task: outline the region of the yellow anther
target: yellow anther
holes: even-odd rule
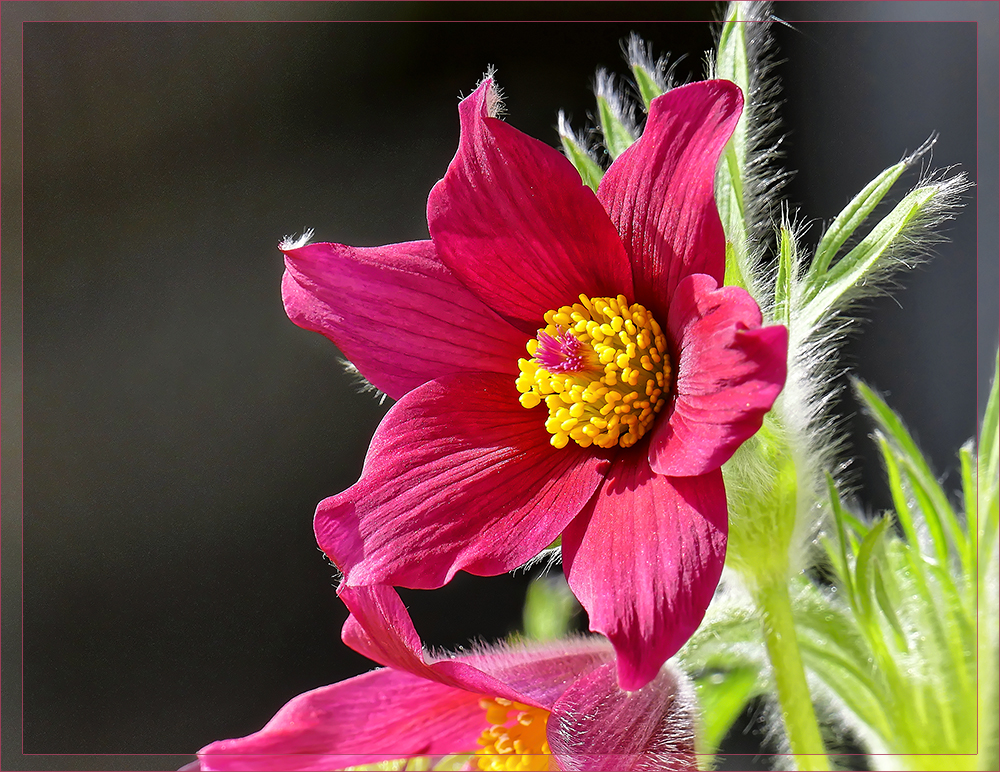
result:
[[[520,394],[519,401],[526,408],[532,408],[540,404],[541,400],[538,394],[533,392]]]
[[[482,747],[474,753],[480,770],[487,772],[498,772],[502,770],[516,770],[524,772],[547,772],[556,768],[552,760],[546,732],[549,711],[497,698],[492,700],[485,699],[480,701],[480,706],[486,711],[486,722],[492,725],[482,733],[477,742]]]
[[[603,448],[632,446],[648,431],[665,402],[671,373],[665,338],[659,325],[642,305],[629,303],[624,296],[590,298],[581,294],[578,303],[548,311],[543,316],[547,326],[525,346],[531,358],[518,360],[520,374],[515,382],[521,404],[529,409],[544,402],[550,414],[544,423],[554,447],[563,448],[572,440],[585,448],[593,444]]]

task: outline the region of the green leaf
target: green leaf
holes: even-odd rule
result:
[[[750,699],[763,691],[763,686],[758,678],[758,669],[749,667],[733,668],[725,673],[718,672],[707,674],[695,679],[696,691],[702,711],[702,721],[699,734],[699,754],[714,754]]]
[[[729,286],[737,286],[746,289],[746,284],[737,252],[732,242],[727,240],[725,251],[725,262],[724,285]]]
[[[979,495],[980,507],[984,506],[995,519],[1000,475],[1000,420],[998,420],[998,378],[1000,378],[1000,354],[995,365],[993,381],[980,431],[978,455],[978,478],[980,486]]]
[[[962,523],[897,416],[870,389],[858,384],[858,394],[878,424],[876,439],[883,455],[893,501],[905,538],[894,533],[889,516],[874,524],[862,539],[839,550],[827,543],[827,551],[838,575],[827,593],[809,588],[795,601],[796,624],[804,663],[829,689],[848,724],[859,728],[859,738],[879,737],[879,745],[911,769],[926,769],[923,753],[974,754],[978,728],[979,756],[941,757],[933,768],[995,769],[995,730],[996,716],[997,653],[996,530],[984,522],[997,520],[995,496],[992,510],[980,507],[977,522],[976,495],[998,484],[982,485],[976,461],[969,445],[960,450],[966,519]],[[841,546],[847,544],[855,532],[828,478],[831,504]],[[990,538],[985,550],[988,574],[977,575],[967,556],[976,555],[971,536],[977,524]],[[852,614],[836,601],[850,594],[851,585],[840,576],[853,559],[857,600]],[[960,573],[948,539],[964,552]],[[995,405],[990,405],[982,425],[995,424]],[[998,438],[992,433],[981,439],[981,447],[996,446]]]
[[[909,194],[884,218],[873,229],[858,245],[842,258],[826,274],[814,276],[812,282],[808,282],[803,295],[802,320],[805,327],[814,327],[824,315],[838,304],[853,287],[864,282],[867,276],[876,268],[887,251],[898,243],[904,230],[933,200],[940,190],[938,186],[932,185],[916,189]]]
[[[729,6],[720,34],[716,60],[716,77],[732,81],[741,89],[745,97],[749,100],[750,88],[750,75],[747,51],[746,25],[747,21],[742,4],[738,2],[732,2]],[[738,178],[742,178],[745,161],[746,137],[746,122],[742,116],[730,142],[732,146],[739,168]]]
[[[929,609],[936,612],[937,620],[931,626],[931,632],[937,633],[942,643],[947,649],[952,661],[951,672],[954,676],[953,681],[957,682],[955,691],[964,690],[966,697],[975,695],[975,686],[970,682],[967,658],[970,652],[972,643],[975,639],[975,606],[966,607],[955,586],[954,579],[949,569],[938,566],[931,566],[930,570],[936,581],[941,599]]]
[[[746,232],[744,196],[744,177],[746,165],[746,112],[744,112],[725,147],[716,177],[716,201],[727,238],[741,251],[745,248]],[[747,56],[745,23],[740,2],[731,2],[720,33],[716,59],[716,76],[733,82],[740,87],[745,96],[750,94],[749,73]]]
[[[559,121],[559,133],[562,146],[567,157],[580,174],[584,183],[596,192],[604,172],[577,139],[562,114],[560,112]]]
[[[998,435],[998,384],[1000,380],[1000,354],[998,354],[990,393],[980,428],[977,465],[970,477],[973,486],[977,486],[975,493],[978,524],[977,624],[977,659],[980,691],[978,706],[978,733],[980,744],[977,760],[979,769],[992,769],[997,767],[1000,756],[996,730],[998,711],[998,686],[1000,682],[997,663],[1000,659],[1000,638],[998,621],[997,578],[998,565],[995,558],[1000,516],[998,458],[1000,439]],[[967,487],[966,499],[972,493]]]
[[[926,615],[921,624],[928,638],[923,647],[928,648],[934,639],[948,650],[953,663],[953,671],[958,673],[959,686],[964,686],[964,659],[962,639],[971,635],[970,607],[959,594],[947,560],[941,563],[939,556],[926,556],[921,550],[916,531],[915,513],[927,525],[929,532],[938,519],[927,495],[915,497],[917,509],[912,511],[905,492],[897,454],[879,431],[875,435],[883,455],[890,491],[899,522],[902,526],[906,539],[898,551],[912,578],[910,594],[911,615],[922,609]],[[876,597],[890,626],[897,632],[898,620],[895,610],[896,604],[888,604],[885,597],[879,597],[876,585]],[[938,522],[936,536],[932,534],[932,541],[939,543],[945,538]],[[915,488],[911,477],[907,476],[911,489]],[[952,630],[960,630],[959,636],[952,634]]]
[[[847,541],[845,523],[845,513],[832,476],[826,472],[826,480],[829,498],[837,529],[839,553],[834,559],[831,555],[831,562],[834,566],[840,579],[846,587],[848,599],[853,608],[857,606],[857,598],[847,554]]]
[[[933,483],[941,496],[932,495],[936,492],[927,490],[920,475],[916,473],[904,458],[906,480],[924,520],[927,524],[938,551],[937,558],[939,564],[946,572],[951,582],[949,543],[945,533],[947,531],[962,563],[962,576],[970,576],[973,572],[973,566],[971,562],[966,563],[969,556],[966,535],[960,524],[956,513],[935,481]],[[942,500],[946,506],[939,506]]]
[[[852,532],[849,536],[857,535],[863,538],[870,531],[870,525],[860,519],[845,509],[842,514],[846,526],[850,527]]]
[[[780,232],[777,275],[775,282],[774,322],[790,326],[791,310],[792,279],[794,270],[796,246],[793,233],[787,228],[781,227]]]
[[[604,138],[605,145],[612,159],[618,158],[635,140],[631,133],[615,113],[606,97],[598,94],[597,99],[600,125]]]
[[[922,554],[919,540],[907,497],[902,484],[902,478],[896,457],[884,435],[877,431],[873,434],[881,451],[886,470],[887,480],[897,519],[901,526],[907,541],[913,548],[908,554],[910,566],[923,593],[923,603],[933,604],[933,598],[929,592],[927,582],[927,564],[920,558]]]
[[[976,460],[970,441],[960,449],[960,459],[964,508],[966,514],[968,534],[975,536],[967,541],[967,547],[968,555],[963,558],[963,565],[968,563],[976,566],[977,556],[977,547],[980,531],[979,508],[977,498],[977,484]],[[975,591],[975,583],[970,583],[969,589],[973,592]]]
[[[632,64],[631,68],[646,110],[648,112],[652,100],[664,93],[657,83],[653,74],[648,72],[645,68],[638,64]]]
[[[822,285],[821,277],[826,273],[829,266],[838,251],[881,201],[908,165],[902,162],[887,169],[864,188],[837,217],[821,238],[807,278],[807,287],[818,287]]]
[[[914,548],[919,549],[920,545],[906,493],[902,483],[902,477],[896,457],[891,446],[882,432],[876,431],[872,434],[879,447],[886,469],[886,476],[898,521],[902,528],[907,540]]]
[[[993,557],[996,547],[997,536],[1000,529],[998,522],[998,515],[997,498],[994,494],[992,501],[992,505],[984,504],[981,499],[980,504],[981,518],[979,544],[978,569],[980,583],[985,582],[987,572],[994,563]]]
[[[870,593],[872,561],[876,549],[879,545],[882,537],[891,521],[888,517],[884,517],[871,530],[862,541],[857,556],[855,572],[855,582],[858,598],[860,615],[863,621],[872,629],[874,623],[872,598]]]
[[[997,569],[994,558],[995,546],[1000,528],[1000,474],[998,458],[1000,447],[998,412],[998,381],[1000,377],[1000,354],[995,363],[993,382],[980,429],[976,476],[978,524],[978,583],[980,588],[989,587],[987,573]],[[996,576],[993,576],[994,587],[990,591],[995,592]]]
[[[960,555],[967,552],[965,545],[966,538],[954,510],[909,433],[900,419],[872,389],[860,381],[854,380],[855,389],[864,406],[883,432],[901,464],[907,472],[907,480],[912,484],[913,494],[919,501],[934,543],[936,560],[943,566],[948,566],[948,544],[944,534],[945,529]]]
[[[909,546],[903,545],[898,549],[911,571],[912,583],[907,591],[912,597],[909,613],[914,622],[927,636],[921,648],[932,651],[939,646],[936,656],[942,668],[948,671],[957,697],[967,697],[972,694],[973,686],[969,678],[967,652],[974,635],[973,609],[974,593],[969,585],[975,572],[968,537],[955,512],[899,418],[874,392],[863,384],[855,383],[858,394],[879,426],[876,436],[883,454],[892,497]],[[916,533],[921,522],[926,527],[930,540],[931,555],[923,555]],[[963,569],[957,576],[953,569],[949,537],[957,552]],[[878,598],[888,621],[895,628],[889,608],[897,608],[899,604],[886,604]],[[969,474],[967,470],[962,476],[967,487]]]
[[[811,672],[822,680],[863,723],[880,733],[888,733],[889,726],[878,681],[870,664],[871,652],[860,632],[856,617],[830,595],[830,591],[818,588],[803,576],[793,580],[796,590],[794,610],[797,633],[804,662]]]
[[[931,541],[946,547],[939,517],[929,497],[914,484],[913,478],[906,469],[906,478],[911,491],[915,491],[916,511],[911,510],[904,491],[896,454],[882,435],[876,432],[886,465],[890,489],[896,511],[910,547],[903,550],[903,557],[913,577],[913,600],[919,602],[931,615],[927,621],[930,628],[927,633],[934,636],[949,650],[955,669],[961,669],[964,665],[962,638],[971,634],[970,606],[963,601],[951,572],[947,555],[924,556],[920,549],[913,516],[917,512],[931,534]],[[889,622],[893,624],[894,612],[883,609]],[[957,637],[949,631],[959,629],[962,633]]]
[[[876,565],[873,575],[875,596],[879,607],[894,633],[896,642],[899,648],[904,651],[908,650],[908,646],[905,633],[895,611],[894,604],[890,597],[885,585],[882,571]]]
[[[743,164],[733,140],[731,138],[723,150],[716,180],[716,200],[726,236],[732,241],[737,241],[742,244],[746,234],[745,211],[743,193]]]
[[[717,77],[731,80],[744,89],[748,84],[749,78],[746,48],[746,39],[744,26],[746,19],[740,4],[736,2],[731,2],[728,8],[720,34],[717,52],[717,60],[716,73]]]

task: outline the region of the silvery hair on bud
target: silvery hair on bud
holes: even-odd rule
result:
[[[665,93],[678,85],[675,78],[675,69],[684,56],[682,56],[670,63],[670,55],[663,55],[656,59],[653,59],[652,44],[646,42],[637,34],[633,32],[623,46],[626,60],[631,68],[639,68],[651,75],[658,88]]]
[[[594,93],[599,99],[603,98],[614,116],[635,140],[641,135],[641,127],[636,118],[636,107],[635,102],[627,92],[625,86],[620,86],[616,75],[601,67],[595,74]]]

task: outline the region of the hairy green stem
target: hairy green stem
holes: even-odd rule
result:
[[[775,581],[760,589],[757,594],[757,600],[764,614],[765,641],[774,676],[779,704],[790,748],[799,770],[824,771],[831,769],[822,740],[806,680],[796,635],[787,583]]]

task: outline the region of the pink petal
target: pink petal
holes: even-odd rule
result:
[[[489,115],[491,100],[495,100],[492,81],[487,80],[459,105],[461,136],[458,150],[444,178],[432,189],[428,203],[428,227],[443,261],[462,282],[493,309],[530,334],[543,325],[543,315],[548,310],[576,302],[579,294],[598,296],[632,295],[632,283],[627,259],[617,234],[598,200],[569,161],[556,150]]]
[[[479,747],[475,741],[487,726],[484,713],[478,704],[480,695],[453,688],[400,671],[381,669],[335,684],[310,691],[293,698],[258,732],[243,738],[214,742],[198,753],[202,770],[333,770],[413,755],[440,755],[458,752],[473,752]]]
[[[622,689],[636,690],[653,679],[666,659],[673,655],[697,628],[717,586],[725,558],[727,527],[727,507],[721,471],[717,470],[701,477],[669,478],[653,473],[639,451],[620,455],[613,464],[605,482],[583,512],[563,533],[563,556],[569,584],[589,615],[591,630],[605,634],[613,644],[618,660],[618,678]]]
[[[565,690],[567,683],[612,661],[613,654],[606,642],[596,637],[547,644],[494,646],[455,658],[428,661],[411,620],[395,590],[387,586],[353,587],[342,586],[338,593],[351,612],[342,634],[344,642],[359,653],[382,664],[409,672],[434,681],[491,697],[499,696],[549,709]]]
[[[682,675],[669,665],[663,668],[653,681],[639,691],[625,692],[617,688],[613,663],[577,680],[566,692],[553,709],[548,725],[550,749],[557,755],[560,768],[565,771],[666,772],[697,769],[694,742],[694,693]]]
[[[675,393],[672,412],[656,426],[650,445],[649,462],[656,472],[671,476],[699,475],[721,466],[743,442],[758,430],[785,383],[788,333],[783,325],[760,328],[761,314],[754,300],[741,288],[729,286],[718,288],[714,279],[703,275],[685,277],[672,299],[667,321],[668,333],[677,351]]]
[[[714,198],[714,177],[718,159],[741,114],[743,100],[739,88],[726,80],[697,82],[677,88],[653,100],[643,136],[614,161],[601,182],[597,194],[617,228],[632,264],[637,301],[646,305],[662,320],[675,286],[687,273],[708,273],[721,283],[724,271],[725,238]]]
[[[387,584],[422,589],[441,587],[460,569],[479,575],[495,575],[518,567],[544,549],[580,511],[599,484],[608,463],[604,455],[579,447],[553,448],[543,424],[544,410],[527,410],[518,403],[512,378],[488,373],[464,373],[437,379],[410,392],[388,412],[373,438],[359,483],[320,504],[314,524],[319,544],[345,574],[346,585]]]
[[[421,678],[480,695],[499,696],[523,702],[525,696],[501,681],[461,661],[449,660],[428,664],[423,654],[421,641],[396,591],[388,586],[349,587],[343,584],[337,592],[351,613],[343,628],[342,638],[347,645],[363,655],[381,664],[410,673]]]
[[[283,297],[287,315],[299,326],[322,333],[333,342],[369,381],[394,399],[440,375],[469,370],[518,374],[517,359],[525,355],[525,337],[487,308],[457,281],[441,263],[430,240],[368,248],[358,248],[329,243],[317,243],[286,251],[286,272],[283,279]]]

